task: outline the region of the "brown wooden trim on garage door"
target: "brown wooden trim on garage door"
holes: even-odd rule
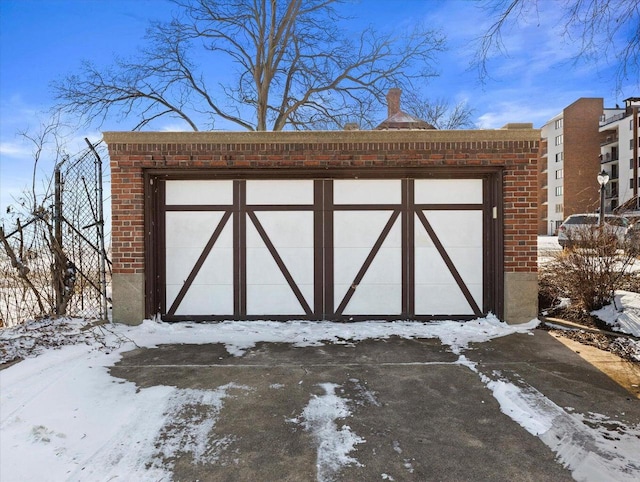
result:
[[[439,315],[415,316],[414,267],[414,216],[416,215],[430,236],[476,316],[491,311],[502,316],[502,227],[501,170],[495,169],[459,168],[453,171],[439,169],[435,172],[419,170],[385,170],[386,174],[379,171],[338,171],[339,176],[327,177],[326,171],[295,170],[284,173],[268,171],[271,176],[253,176],[256,172],[249,170],[243,173],[246,179],[314,179],[314,205],[272,205],[246,206],[246,185],[237,170],[211,175],[211,171],[199,171],[197,176],[193,171],[148,171],[145,176],[148,190],[146,194],[147,206],[146,220],[149,236],[147,240],[147,303],[148,317],[160,312],[165,319],[229,319],[229,314],[218,316],[175,316],[179,299],[166,311],[164,295],[164,219],[166,211],[224,210],[225,214],[216,231],[221,231],[231,214],[227,206],[164,206],[164,180],[183,179],[234,179],[233,229],[234,233],[234,319],[257,319],[265,316],[246,316],[246,222],[247,216],[255,226],[306,314],[295,318],[318,319],[322,318],[355,320],[376,318],[391,319],[424,319],[443,318]],[[344,317],[342,313],[355,289],[351,288],[336,309],[333,305],[333,212],[340,210],[373,210],[389,210],[393,214],[352,284],[358,285],[393,224],[401,217],[403,242],[402,255],[402,315],[385,317],[365,315]],[[483,307],[478,306],[425,217],[421,210],[483,210],[483,240],[485,244]],[[314,213],[315,258],[314,263],[314,307],[309,306],[283,262],[258,220],[255,211],[288,211],[310,210]],[[388,179],[401,173],[411,177],[402,179],[402,205],[387,204],[371,205],[333,205],[332,180],[337,178],[348,179]],[[459,179],[482,178],[485,199],[483,204],[413,204],[413,180],[426,178]],[[215,232],[200,257],[204,261],[209,244],[215,244]],[[499,214],[497,220],[491,217],[494,206]],[[269,316],[273,319],[289,319],[289,316]],[[195,278],[197,271],[195,266],[189,278]],[[189,288],[185,285],[181,291],[183,296]],[[321,173],[326,179],[317,179]]]

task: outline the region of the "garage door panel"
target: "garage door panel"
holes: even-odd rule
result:
[[[233,248],[218,248],[214,247],[209,254],[176,309],[176,314],[190,310],[191,306],[208,307],[209,314],[216,313],[216,307],[230,305],[233,309],[233,296],[228,296],[229,292],[233,293]],[[179,292],[184,285],[190,273],[194,263],[186,260],[188,254],[193,259],[197,253],[182,253],[178,250],[171,266],[167,265],[167,287],[172,287],[171,289],[167,288],[166,298],[167,306],[172,306]],[[228,297],[221,306],[220,296]],[[209,293],[202,299],[198,298],[198,294]],[[220,287],[224,287],[220,293]]]
[[[227,283],[232,279],[233,271],[233,248],[218,248],[214,247],[209,254],[203,265],[196,276],[194,283],[216,284]],[[167,250],[167,262],[166,275],[167,283],[172,284],[184,284],[192,270],[196,261],[202,253],[202,249],[188,248],[172,248]]]
[[[419,210],[416,214],[416,262],[415,269],[418,276],[422,275],[433,278],[439,277],[441,282],[446,282],[445,278],[451,278],[475,315],[480,315],[483,304],[483,296],[475,297],[469,290],[468,284],[482,284],[483,280],[483,213],[479,210],[472,211],[464,210],[443,213],[431,210],[427,211]],[[467,241],[460,241],[457,229],[460,221],[476,228],[467,235]],[[451,214],[448,222],[444,214]],[[420,283],[421,279],[417,279],[416,284]]]
[[[400,315],[402,311],[402,286],[397,284],[360,284],[351,298],[342,313],[346,315]],[[345,289],[345,286],[341,286],[340,289]]]
[[[256,285],[265,284],[288,284],[286,280],[285,275],[274,259],[270,251],[266,248],[247,248],[246,256],[247,264],[247,279],[252,283]],[[304,248],[300,249],[290,248],[279,252],[286,269],[289,273],[297,285],[304,284],[313,284],[314,279],[313,274],[313,250]]]
[[[453,247],[482,247],[483,243],[483,215],[482,211],[477,210],[473,211],[422,211],[432,227],[441,243],[448,248]],[[428,235],[424,229],[418,229],[423,238]]]
[[[187,279],[192,269],[202,252],[202,248],[166,248],[166,280],[167,284],[178,284],[182,285]]]
[[[470,305],[464,294],[462,289],[447,266],[438,250],[434,248],[418,248],[415,253],[416,312],[419,314],[429,314],[429,311],[421,311],[418,307],[419,292],[425,293],[425,286],[431,287],[440,285],[447,286],[447,296],[452,296],[454,300],[464,300],[463,307],[471,306]],[[483,298],[483,272],[474,267],[469,269],[475,269],[475,272],[470,274],[464,270],[458,270],[463,282],[478,306],[482,306]],[[463,255],[473,257],[468,252],[464,252]],[[457,254],[453,248],[454,254],[453,259],[456,259]],[[452,302],[447,302],[447,307]],[[468,314],[466,311],[460,314]],[[464,266],[462,263],[457,266]],[[432,306],[439,306],[435,304]],[[422,310],[427,309],[423,307]],[[445,313],[452,313],[448,311]]]
[[[430,284],[439,283],[450,283],[454,282],[453,276],[438,250],[434,247],[427,247],[423,248],[416,248],[415,253],[415,280],[416,284],[421,284],[426,283]]]
[[[391,248],[383,246],[376,255],[358,286],[369,284],[396,284],[401,285],[402,281],[402,252],[396,248]]]
[[[223,180],[172,180],[166,181],[165,188],[165,201],[167,205],[217,205],[224,204],[229,205],[233,204],[233,181]]]
[[[402,251],[394,247],[387,247],[383,243],[361,280],[357,285],[349,301],[343,311],[344,314],[399,315],[402,311]],[[338,306],[352,285],[342,285],[336,291],[342,292],[342,297],[336,300],[336,306]],[[400,231],[400,226],[397,222],[396,230]]]
[[[168,248],[204,248],[214,231],[223,217],[224,213],[219,211],[203,212],[191,212],[169,211],[166,214],[166,237],[165,246]],[[225,236],[224,239],[219,239],[218,242],[225,243],[225,247],[233,247],[233,236]]]
[[[247,314],[252,316],[269,314],[272,315],[281,315],[304,316],[305,312],[299,301],[289,286],[282,284],[274,284],[272,285],[247,283]],[[310,291],[305,287],[303,293]]]
[[[256,247],[246,247],[247,304],[247,314],[253,314],[269,313],[276,314],[305,314],[305,309],[296,295],[295,289],[299,290],[309,308],[313,307],[313,295],[308,296],[309,288],[301,289],[301,285],[313,285],[314,252],[312,248],[278,248],[273,245],[274,253],[269,249],[255,226],[250,223],[247,227],[247,243]],[[270,310],[274,307],[278,307],[278,312],[264,311]],[[287,274],[291,279],[294,287],[287,278]],[[270,298],[277,295],[276,301]]]
[[[216,285],[204,284],[192,285],[180,304],[176,310],[175,315],[181,316],[188,315],[202,316],[221,315],[227,315],[232,316],[234,311],[233,292],[233,285],[229,284],[220,284]],[[175,299],[182,285],[167,285],[167,298]]]
[[[443,283],[435,284],[416,284],[415,297],[415,307],[417,315],[427,315],[431,314],[448,315],[474,315],[474,311],[457,285],[454,283],[447,284]]]
[[[415,204],[481,204],[484,202],[483,183],[482,179],[416,179],[414,182]]]
[[[484,271],[482,261],[482,257],[483,253],[482,248],[448,248],[447,252],[458,272],[467,285],[473,283],[482,283]]]
[[[334,234],[333,242],[335,248],[372,248],[386,225],[389,221],[393,213],[387,210],[381,211],[335,211],[333,220],[334,224],[333,230]],[[402,247],[401,233],[400,232],[389,233],[391,246]]]
[[[337,307],[346,294],[346,289],[342,290],[341,286],[351,286],[384,229],[385,225],[389,222],[392,214],[387,211],[336,211],[334,215],[334,237],[333,242],[334,278],[336,286],[334,303]],[[387,247],[394,248],[393,244],[400,244],[398,238],[398,230],[391,230]]]
[[[353,234],[357,241],[350,240],[345,234],[347,228],[345,224],[341,233],[334,238],[334,279],[336,283],[334,290],[334,304],[337,308],[337,313],[354,314],[368,304],[373,311],[361,311],[362,314],[380,314],[378,306],[385,306],[388,314],[400,314],[402,310],[402,235],[399,212],[364,211],[366,212],[336,212],[335,216],[344,221],[348,220],[351,231],[360,230],[359,234]],[[366,245],[366,247],[344,247],[339,243],[357,245]],[[380,288],[381,284],[385,286],[386,290]]]
[[[246,203],[249,205],[313,205],[314,199],[313,180],[246,180]]]
[[[376,180],[359,179],[355,180],[337,180],[333,181],[333,186],[334,204],[338,205],[345,204],[356,204],[360,205],[373,204],[400,204],[402,199],[402,180]]]
[[[277,248],[314,248],[314,217],[313,212],[299,211],[268,211],[254,213],[272,244]],[[264,244],[261,237],[256,230],[251,230],[251,232],[247,232],[247,247],[263,246]]]

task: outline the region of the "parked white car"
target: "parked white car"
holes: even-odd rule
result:
[[[618,247],[623,247],[625,243],[625,237],[629,224],[627,219],[621,216],[611,215],[605,215],[604,227],[601,229],[599,225],[599,214],[575,214],[568,217],[558,229],[558,243],[564,248],[581,245],[588,241],[597,239],[601,232],[615,240]]]

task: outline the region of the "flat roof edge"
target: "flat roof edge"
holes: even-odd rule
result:
[[[116,143],[156,143],[160,144],[227,143],[235,144],[240,143],[323,143],[330,142],[334,143],[391,142],[471,142],[494,141],[540,141],[540,129],[487,129],[485,130],[442,130],[366,131],[362,130],[348,131],[298,131],[228,132],[224,131],[188,132],[153,132],[111,131],[103,132],[103,137],[107,144]]]

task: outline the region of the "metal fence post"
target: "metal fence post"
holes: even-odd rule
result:
[[[60,308],[63,303],[63,299],[62,270],[64,269],[60,254],[62,251],[63,242],[62,237],[62,178],[60,168],[62,164],[56,164],[54,171],[55,184],[54,199],[54,237],[52,243],[54,254],[54,261],[52,277],[53,287],[55,295],[55,315],[61,315]]]
[[[97,227],[99,235],[99,246],[100,250],[99,254],[100,262],[101,289],[102,305],[102,315],[104,320],[108,320],[108,307],[106,287],[107,287],[106,274],[106,257],[105,242],[103,205],[104,201],[103,196],[103,184],[102,161],[93,144],[86,137],[85,140],[95,157],[95,161],[98,175],[97,189],[98,193],[97,206],[97,212],[98,216],[97,223]]]

